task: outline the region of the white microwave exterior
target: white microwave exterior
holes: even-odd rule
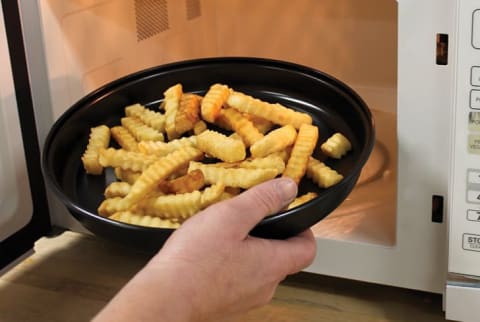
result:
[[[387,246],[322,238],[317,238],[318,252],[317,260],[306,270],[317,273],[440,293],[444,292],[447,273],[447,231],[445,223],[431,223],[431,195],[444,196],[446,201],[445,209],[449,209],[452,148],[451,134],[455,129],[451,120],[454,113],[452,107],[454,82],[455,50],[450,50],[450,63],[446,66],[435,65],[436,33],[450,34],[451,39],[455,37],[456,1],[442,0],[400,0],[398,4],[398,53],[397,140],[398,145],[396,239],[393,245]],[[23,11],[35,17],[35,12],[42,26],[42,37],[46,58],[46,74],[48,78],[48,90],[51,102],[51,120],[43,121],[39,128],[48,129],[52,122],[76,100],[86,94],[87,89],[82,84],[82,76],[76,69],[75,56],[64,37],[61,26],[63,22],[49,6],[47,1],[37,1],[38,8],[29,5],[30,1],[21,1]],[[204,0],[202,3],[207,22],[198,23],[199,30],[212,29],[215,2]],[[54,223],[70,229],[78,230],[78,226],[72,227],[71,219],[64,209],[54,209]],[[187,32],[180,30],[176,35],[172,35],[169,51],[163,53],[165,62],[171,60],[168,52],[185,50],[178,36],[188,37]],[[198,46],[197,52],[189,53],[192,57],[209,55],[202,46]],[[122,35],[122,25],[114,25],[112,36]],[[206,38],[206,47],[216,51],[216,42]],[[117,57],[112,57],[111,63],[115,66]],[[68,6],[76,3],[67,1],[64,5]],[[86,21],[97,18],[85,16]],[[93,54],[86,47],[85,54]],[[27,30],[29,22],[24,20]],[[72,83],[78,85],[69,88]]]

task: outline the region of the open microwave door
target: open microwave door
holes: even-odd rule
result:
[[[50,230],[49,214],[43,179],[40,164],[40,151],[36,133],[33,110],[26,67],[22,40],[20,34],[15,32],[16,25],[20,21],[10,16],[6,19],[7,15],[4,11],[4,6],[0,6],[0,64],[2,72],[0,74],[0,272],[32,250],[34,242]],[[6,35],[15,35],[14,39]]]

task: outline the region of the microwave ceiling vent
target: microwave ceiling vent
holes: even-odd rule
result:
[[[186,0],[186,10],[187,20],[191,20],[201,16],[201,9],[200,0]]]
[[[169,29],[169,22],[168,15],[167,0],[135,0],[135,14],[137,34],[137,41],[141,41],[149,38]]]

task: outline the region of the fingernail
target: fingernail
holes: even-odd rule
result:
[[[297,193],[297,186],[295,182],[291,179],[287,178],[282,178],[277,181],[276,185],[281,195],[281,196],[285,202],[289,202],[295,198]]]

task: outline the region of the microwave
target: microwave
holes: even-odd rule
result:
[[[375,120],[376,140],[375,145],[354,189],[343,203],[327,217],[312,227],[317,243],[318,255],[306,272],[443,294],[446,318],[461,321],[478,321],[480,297],[480,0],[302,0],[292,1],[270,0],[259,1],[247,0],[84,0],[2,0],[0,34],[0,150],[0,269],[7,269],[32,252],[36,240],[59,229],[89,233],[67,210],[48,188],[41,170],[42,147],[52,125],[66,110],[82,97],[109,82],[137,71],[172,62],[207,57],[256,57],[288,61],[323,71],[346,83],[362,97],[369,107]]]

